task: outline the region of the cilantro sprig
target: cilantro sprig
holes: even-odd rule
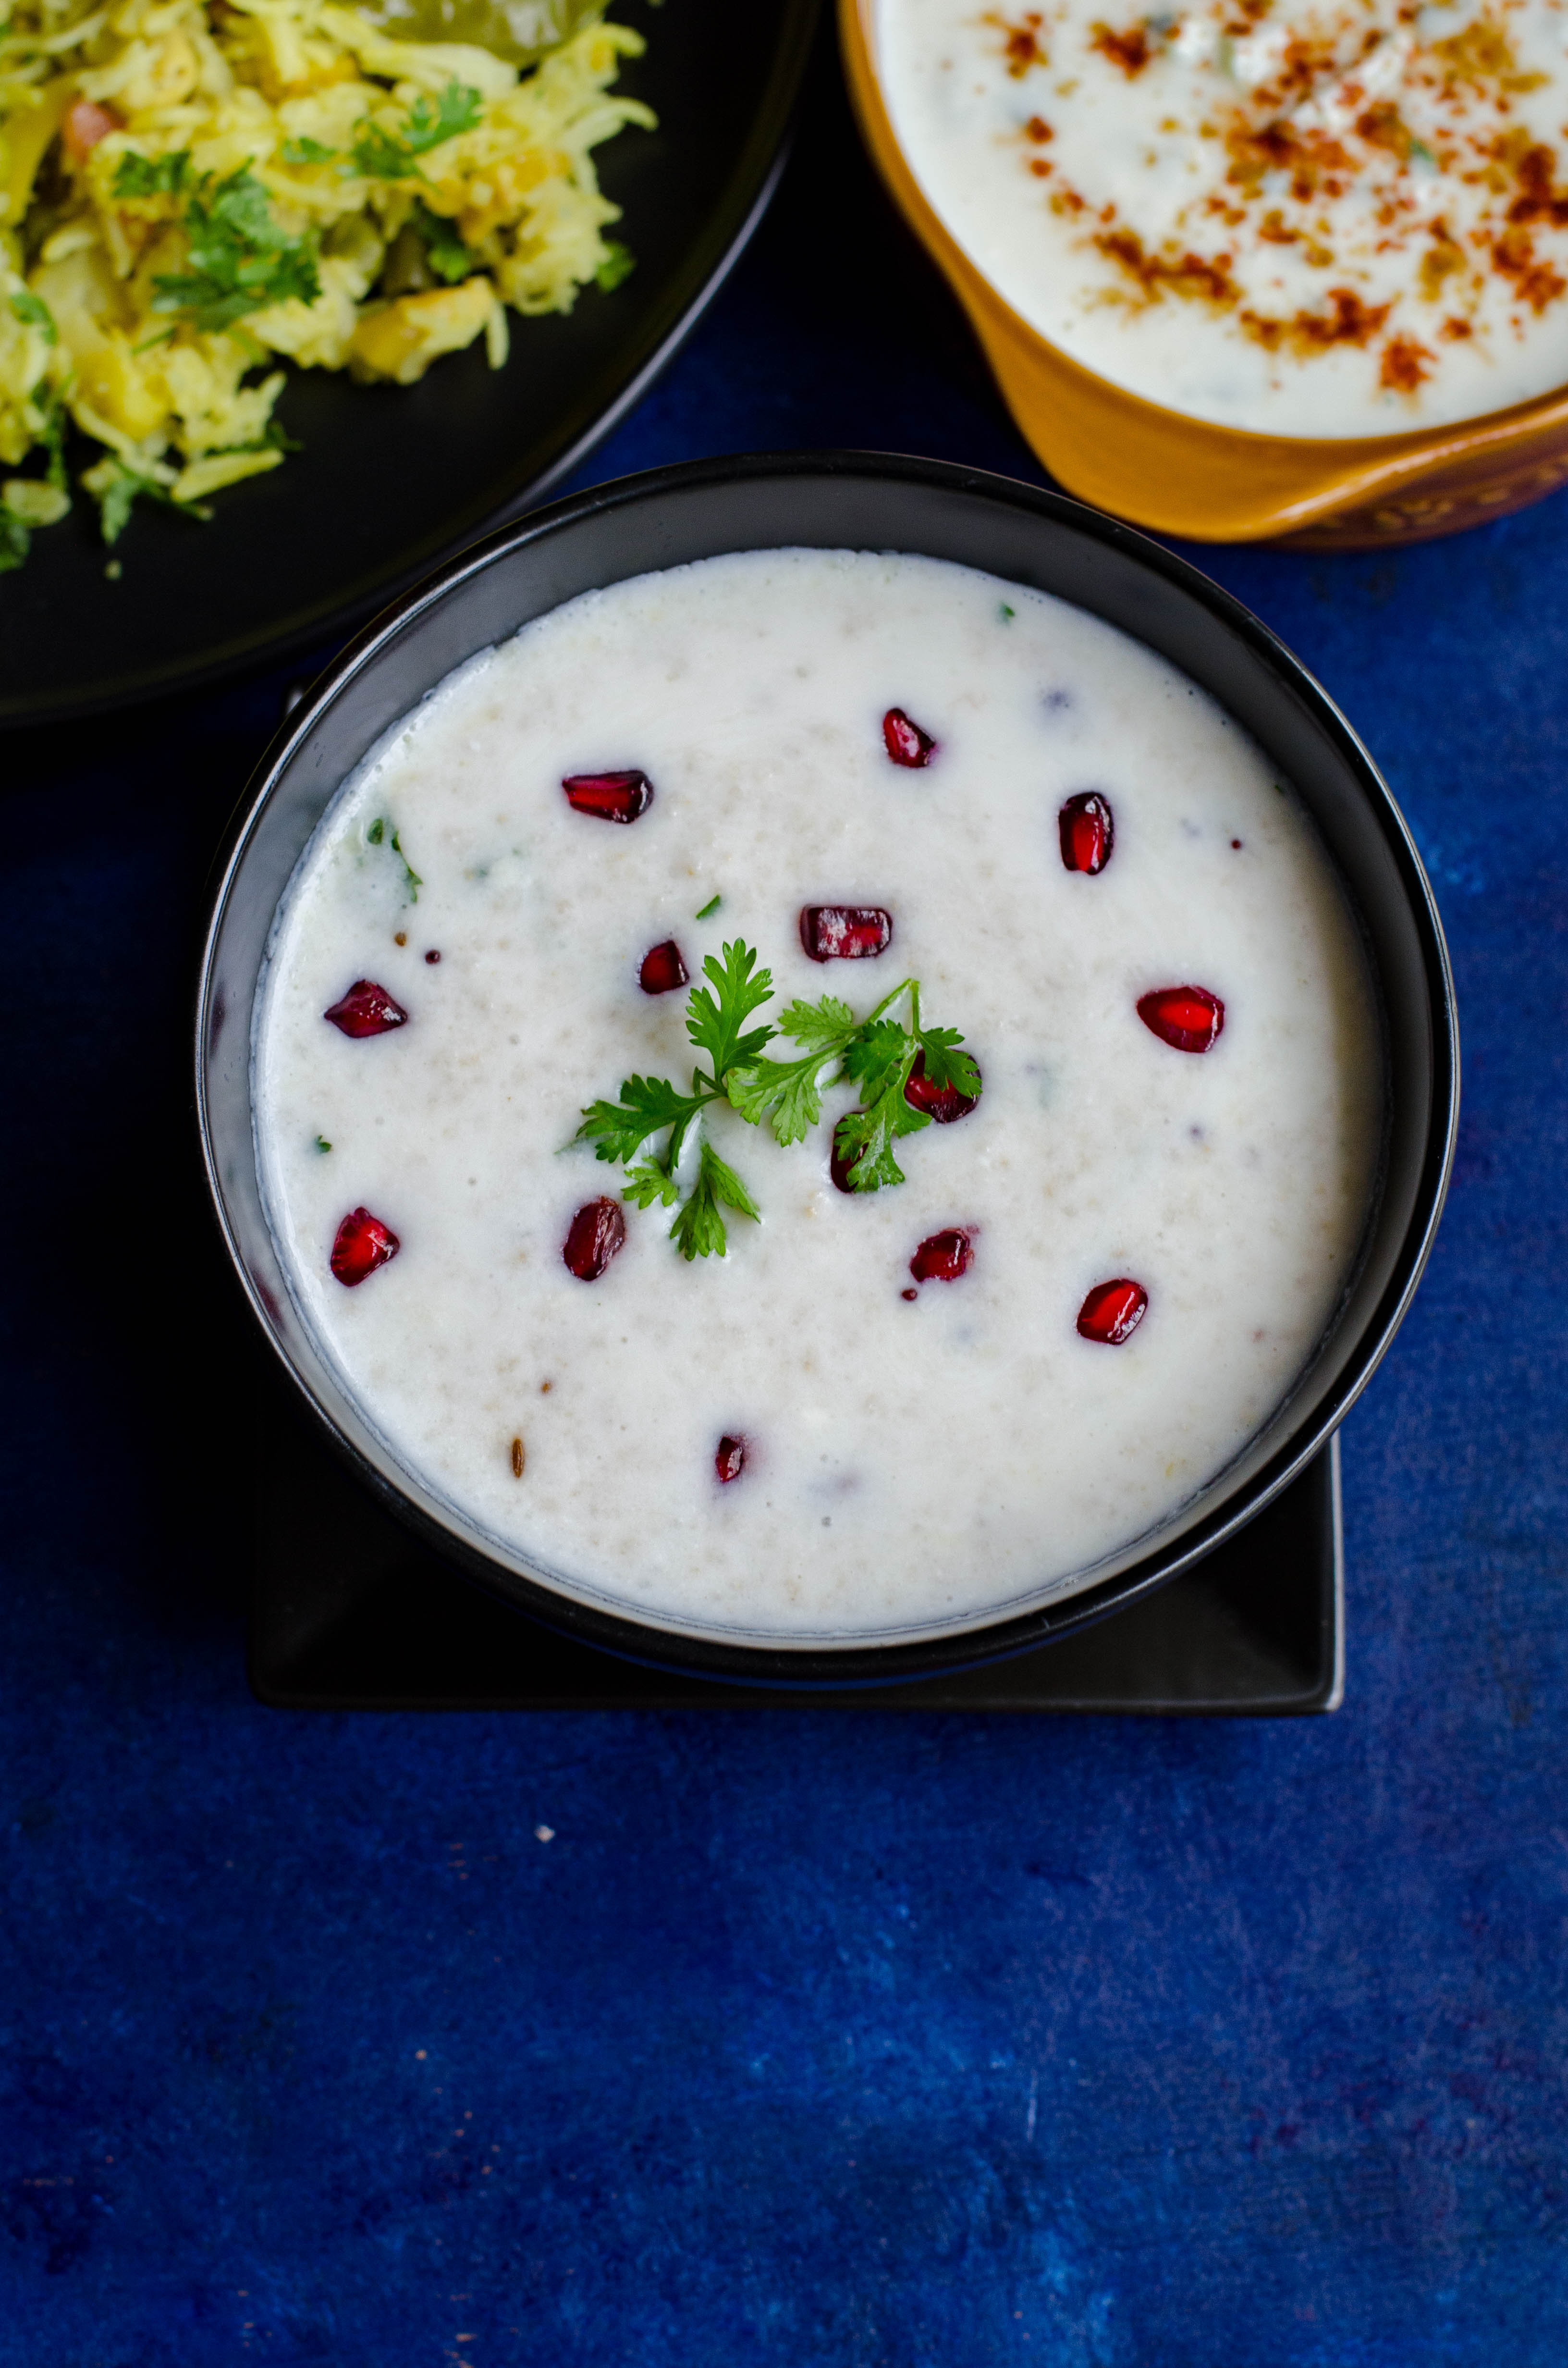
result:
[[[757,968],[757,951],[737,939],[703,962],[708,985],[694,987],[688,998],[686,1030],[700,1055],[686,1091],[668,1079],[633,1076],[623,1081],[616,1100],[602,1099],[585,1108],[575,1140],[593,1144],[597,1158],[627,1167],[624,1198],[645,1209],[658,1205],[676,1211],[669,1235],[687,1259],[727,1251],[722,1208],[757,1221],[761,1214],[745,1183],[708,1140],[703,1113],[723,1103],[749,1124],[767,1124],[781,1147],[800,1142],[822,1121],[824,1090],[843,1081],[858,1087],[860,1106],[838,1120],[834,1141],[853,1190],[876,1190],[905,1180],[892,1150],[894,1141],[931,1124],[929,1114],[910,1105],[904,1094],[917,1061],[931,1085],[979,1098],[981,1076],[956,1030],[922,1026],[919,981],[904,980],[863,1020],[838,996],[790,1003],[774,1024],[746,1025],[775,993],[770,971]],[[802,1049],[790,1061],[764,1058],[765,1047],[782,1036]],[[696,1170],[683,1182],[680,1164],[694,1128],[697,1141]],[[907,995],[907,1024],[887,1015]]]
[[[223,330],[245,314],[294,298],[312,304],[322,292],[312,237],[286,233],[275,220],[266,188],[245,166],[219,180],[205,176],[187,201],[183,223],[188,244],[187,268],[184,272],[155,275],[153,311],[186,313],[199,331]]]
[[[729,1099],[742,1117],[756,1124],[766,1120],[781,1145],[801,1140],[820,1121],[824,1085],[846,1081],[858,1087],[861,1106],[838,1119],[834,1144],[853,1190],[875,1190],[906,1180],[892,1151],[893,1142],[927,1127],[931,1116],[909,1104],[905,1092],[917,1061],[926,1080],[937,1090],[951,1087],[973,1100],[981,1092],[980,1074],[956,1030],[922,1026],[918,980],[903,981],[862,1022],[840,999],[826,996],[814,1005],[797,1000],[781,1016],[778,1031],[805,1049],[793,1062],[761,1060],[738,1070],[727,1079]],[[910,1001],[908,1024],[885,1016],[906,994]]]
[[[131,151],[119,158],[112,195],[133,200],[183,199],[180,221],[187,245],[185,270],[154,275],[151,310],[160,313],[180,313],[204,333],[224,330],[246,314],[295,297],[309,304],[321,294],[314,236],[290,234],[276,221],[266,188],[245,165],[221,178],[210,174],[193,178],[189,152],[181,150],[153,159]]]
[[[434,102],[421,95],[405,112],[400,129],[391,130],[369,118],[362,121],[348,154],[349,168],[362,177],[392,180],[424,178],[417,159],[449,141],[475,129],[483,117],[483,96],[477,88],[461,84],[453,78]]]

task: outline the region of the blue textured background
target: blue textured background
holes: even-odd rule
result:
[[[1246,2368],[1559,2363],[1568,2353],[1564,2054],[1563,1225],[1568,510],[1562,496],[1482,532],[1387,558],[1194,552],[1316,668],[1384,764],[1432,869],[1450,934],[1466,1039],[1466,1113],[1454,1197],[1416,1309],[1346,1435],[1349,1684],[1337,1717],[1275,1725],[823,1714],[330,1717],[263,1713],[244,1689],[239,1603],[249,1443],[207,1304],[181,1099],[190,939],[210,847],[277,712],[281,679],[4,751],[0,1236],[5,1913],[0,1928],[0,2362],[109,2368],[164,2362],[613,2362],[619,2368],[1007,2362]],[[843,442],[931,452],[1033,475],[941,290],[893,227],[858,161],[825,59],[781,203],[700,334],[593,466],[602,477],[717,449]]]

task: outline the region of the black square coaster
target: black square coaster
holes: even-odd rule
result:
[[[989,1668],[872,1691],[785,1692],[674,1675],[626,1661],[546,1629],[476,1587],[393,1521],[271,1389],[259,1410],[263,1449],[255,1518],[256,1578],[249,1641],[250,1683],[264,1704],[337,1710],[720,1708],[1293,1714],[1335,1709],[1342,1691],[1342,1559],[1337,1439],[1243,1532],[1154,1594],[1084,1632]]]

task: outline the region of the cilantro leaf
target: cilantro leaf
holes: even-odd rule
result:
[[[207,175],[187,202],[182,221],[189,248],[186,271],[154,276],[153,312],[187,313],[199,330],[216,331],[227,328],[244,314],[294,298],[310,304],[321,294],[313,237],[288,234],[275,221],[266,188],[244,165],[220,181]]]
[[[630,1169],[622,1197],[645,1210],[658,1202],[665,1206],[675,1206],[680,1198],[679,1184],[657,1161],[653,1159],[640,1163]]]
[[[841,1042],[855,1032],[858,1024],[849,1006],[838,998],[825,996],[813,1005],[798,1000],[787,1008],[778,1023],[781,1033],[808,1049],[838,1050]]]
[[[784,1064],[766,1060],[727,1071],[723,1081],[728,1100],[740,1116],[754,1125],[767,1117],[776,1140],[784,1147],[802,1140],[822,1116],[822,1091],[818,1077],[825,1063],[822,1054],[813,1053],[798,1062]]]
[[[606,243],[607,252],[605,258],[597,267],[594,275],[597,285],[601,292],[609,294],[636,268],[636,258],[621,242],[608,239]]]
[[[717,1085],[732,1067],[752,1062],[777,1032],[769,1026],[742,1033],[744,1019],[773,996],[771,972],[756,969],[757,952],[738,939],[722,947],[722,964],[711,955],[704,960],[703,969],[718,996],[704,988],[694,988],[688,999],[687,1031],[695,1045],[709,1055],[712,1082]]]
[[[135,501],[141,497],[203,523],[210,521],[211,510],[205,506],[176,501],[167,487],[134,471],[115,456],[106,455],[104,460],[84,476],[83,483],[98,501],[102,539],[108,546],[116,542],[129,521]]]
[[[899,1185],[906,1179],[892,1150],[894,1140],[931,1124],[928,1115],[915,1110],[903,1101],[901,1084],[897,1091],[882,1095],[873,1106],[845,1114],[835,1128],[835,1147],[841,1162],[854,1161],[847,1168],[849,1187],[858,1192]]]
[[[452,79],[434,104],[423,94],[405,113],[401,131],[392,131],[367,119],[360,125],[347,161],[352,171],[364,177],[394,180],[422,176],[416,159],[450,140],[474,129],[483,118],[483,97],[479,90]]]
[[[674,1171],[684,1135],[695,1116],[715,1097],[710,1093],[683,1094],[667,1079],[633,1076],[623,1081],[617,1102],[600,1100],[585,1108],[575,1139],[594,1143],[597,1158],[609,1162],[630,1162],[649,1137],[667,1128],[676,1129],[663,1171],[667,1175]]]
[[[181,150],[153,159],[133,151],[120,155],[110,194],[117,198],[149,199],[183,194],[189,181],[191,159],[188,150]]]
[[[338,152],[307,136],[301,136],[285,141],[279,152],[280,161],[292,165],[316,165],[331,161]]]
[[[744,1184],[733,1169],[704,1141],[697,1181],[671,1227],[670,1236],[688,1262],[699,1256],[726,1255],[727,1235],[720,1209],[720,1203],[756,1222],[761,1214]]]
[[[696,914],[694,917],[699,921],[711,916],[720,909],[722,900],[721,894],[716,894]]]
[[[843,1075],[859,1086],[863,1101],[869,1103],[892,1091],[902,1093],[919,1047],[918,1042],[899,1024],[891,1020],[871,1020],[861,1029],[846,1051]]]
[[[42,422],[38,437],[48,456],[44,481],[60,491],[68,491],[68,479],[63,450],[66,423],[66,416],[62,400],[56,394],[42,409]]]
[[[416,201],[413,219],[425,245],[426,258],[433,273],[449,284],[456,284],[479,268],[479,258],[466,246],[452,222],[436,214],[421,200]]]
[[[919,1030],[919,1042],[924,1054],[924,1075],[928,1083],[939,1090],[951,1087],[971,1099],[978,1099],[982,1089],[980,1072],[971,1054],[957,1049],[964,1042],[960,1032],[950,1029],[937,1028]]]
[[[826,996],[814,1005],[797,1000],[780,1016],[779,1032],[808,1048],[802,1058],[785,1063],[768,1060],[741,1063],[723,1075],[724,1087],[733,1109],[750,1123],[767,1119],[777,1141],[784,1147],[801,1140],[821,1121],[823,1070],[841,1056],[856,1036],[859,1026],[848,1004]]]
[[[58,343],[58,331],[48,305],[30,290],[25,288],[13,293],[10,298],[10,309],[15,318],[23,324],[39,328],[47,345],[52,347]]]

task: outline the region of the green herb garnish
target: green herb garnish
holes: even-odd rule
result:
[[[13,293],[10,298],[10,309],[15,318],[25,325],[36,327],[40,331],[47,345],[53,347],[58,343],[58,331],[48,305],[30,290],[24,289]]]
[[[999,605],[998,615],[1000,621],[1008,622],[1014,620],[1017,612],[1012,606],[1005,602]]]
[[[753,1123],[766,1120],[781,1145],[800,1141],[821,1120],[823,1083],[851,1082],[858,1088],[861,1107],[841,1118],[835,1128],[835,1148],[845,1164],[852,1190],[873,1190],[905,1180],[891,1148],[895,1139],[923,1130],[931,1119],[906,1100],[904,1093],[916,1063],[923,1059],[923,1076],[938,1091],[950,1087],[974,1099],[982,1091],[979,1072],[957,1030],[922,1027],[919,981],[904,980],[861,1022],[840,999],[827,996],[814,1005],[796,1001],[780,1017],[779,1032],[806,1049],[792,1062],[760,1060],[727,1077],[728,1097],[739,1114]],[[907,993],[911,1015],[907,1025],[884,1016]],[[838,1064],[835,1076],[824,1081],[822,1073],[829,1063]]]
[[[402,861],[410,903],[417,903],[417,890],[425,883],[415,871],[402,849],[398,830],[394,827],[389,828],[385,817],[376,817],[366,830],[367,844],[378,847],[387,844]]]
[[[63,450],[66,423],[66,415],[63,401],[56,394],[40,407],[42,423],[37,438],[48,455],[44,481],[62,492],[68,491],[68,479]]]
[[[111,191],[114,197],[143,199],[183,194],[189,182],[191,160],[189,151],[178,151],[153,159],[136,152],[128,152],[119,158]]]
[[[413,220],[425,246],[426,259],[433,273],[451,285],[462,280],[480,267],[479,259],[464,244],[452,222],[434,213],[422,200],[416,200]]]
[[[154,276],[153,311],[186,313],[199,330],[224,330],[245,314],[295,298],[309,305],[321,294],[313,235],[295,236],[284,232],[275,220],[266,188],[245,166],[220,180],[205,176],[188,198],[182,220],[188,245],[186,271]]]
[[[368,119],[360,125],[348,158],[349,169],[364,177],[394,180],[423,176],[416,159],[449,141],[474,129],[482,120],[483,99],[479,90],[452,79],[434,103],[422,95],[406,112],[401,131],[391,131]]]
[[[847,1179],[855,1190],[873,1190],[905,1180],[892,1152],[892,1142],[932,1122],[903,1098],[917,1060],[931,1085],[979,1098],[982,1079],[957,1030],[922,1027],[917,980],[904,980],[863,1021],[838,997],[790,1004],[776,1027],[747,1028],[746,1021],[774,993],[770,971],[757,969],[757,951],[737,939],[703,962],[710,986],[694,988],[687,1001],[687,1031],[708,1064],[695,1064],[688,1091],[665,1079],[634,1076],[623,1081],[618,1099],[586,1107],[575,1140],[592,1143],[597,1157],[629,1169],[623,1197],[646,1209],[657,1204],[676,1210],[670,1237],[687,1259],[727,1249],[722,1206],[756,1220],[760,1212],[742,1178],[720,1156],[700,1129],[705,1110],[724,1102],[750,1124],[767,1123],[781,1146],[801,1141],[821,1120],[824,1087],[845,1081],[858,1087],[862,1106],[838,1120],[834,1140],[842,1158],[854,1155]],[[781,1034],[803,1049],[796,1060],[782,1062],[761,1058],[767,1045]],[[693,1126],[699,1128],[696,1178],[685,1187],[678,1168]],[[908,1025],[885,1016],[907,994]]]
[[[608,294],[621,284],[636,267],[636,258],[623,244],[615,240],[608,240],[606,258],[597,266],[594,275],[596,283],[601,292]]]
[[[279,152],[280,161],[292,165],[316,165],[332,161],[337,152],[307,136],[287,139]]]
[[[126,526],[137,498],[144,498],[201,522],[208,522],[213,514],[209,507],[176,500],[166,486],[139,472],[115,456],[108,455],[83,477],[83,484],[98,500],[102,538],[108,546],[116,542]]]
[[[325,1154],[332,1152],[333,1144],[319,1133],[314,1139],[315,1147],[319,1153]]]
[[[20,568],[26,562],[30,547],[30,531],[26,523],[5,506],[0,505],[0,574]]]
[[[720,909],[722,903],[722,895],[716,894],[704,906],[698,911],[694,917],[700,921],[711,916]]]

